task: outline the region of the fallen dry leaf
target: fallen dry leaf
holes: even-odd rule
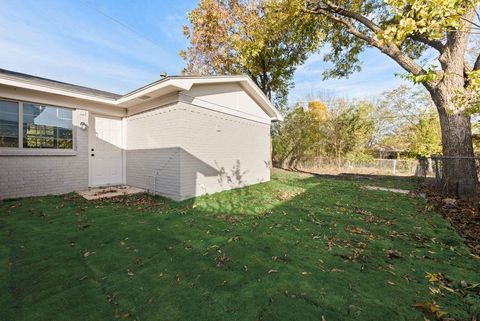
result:
[[[434,302],[426,302],[424,303],[418,303],[414,304],[415,309],[416,309],[422,312],[428,317],[433,317],[438,320],[443,320],[443,315],[444,317],[447,313],[446,311],[442,311],[439,305]]]
[[[402,257],[402,253],[399,251],[395,249],[388,249],[384,251],[388,259],[400,258]]]
[[[225,255],[221,255],[217,257],[216,256],[215,260],[217,267],[222,267],[224,266],[231,260],[229,256]]]
[[[344,272],[344,270],[335,268],[333,268],[332,267],[331,272]]]
[[[96,252],[91,252],[87,251],[83,253],[83,257],[86,258],[95,253]]]

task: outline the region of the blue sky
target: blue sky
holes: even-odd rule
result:
[[[166,71],[169,75],[179,74],[185,64],[177,53],[188,45],[182,33],[182,25],[186,24],[186,13],[196,6],[197,1],[185,0],[150,0],[140,1],[118,0],[21,0],[0,0],[0,68],[12,70],[119,93],[125,93],[158,79],[160,71]],[[306,63],[299,68],[295,76],[295,86],[290,95],[290,101],[301,100],[308,96],[315,96],[317,92],[325,92],[344,97],[372,98],[383,91],[399,85],[403,81],[393,75],[402,71],[395,63],[371,48],[362,54],[363,70],[347,79],[322,81],[322,71],[328,66],[321,60],[322,54],[313,54]],[[134,32],[107,18],[93,9],[88,4],[93,6],[133,28]]]

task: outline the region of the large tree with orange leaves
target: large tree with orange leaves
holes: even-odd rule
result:
[[[261,90],[280,107],[285,106],[288,90],[293,86],[292,79],[296,68],[306,60],[311,52],[317,49],[319,43],[322,39],[318,16],[303,16],[303,7],[297,3],[293,2],[284,4],[281,10],[277,10],[276,1],[245,0],[201,0],[198,6],[188,14],[190,25],[184,27],[184,33],[191,43],[187,50],[181,51],[181,55],[188,63],[183,73],[198,75],[214,75],[245,74],[251,77]]]

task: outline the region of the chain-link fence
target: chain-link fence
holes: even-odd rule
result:
[[[472,187],[476,185],[475,180],[480,169],[480,157],[431,156],[431,158],[405,159],[382,159],[352,160],[339,158],[325,157],[316,157],[298,160],[282,166],[278,164],[276,166],[290,169],[294,169],[312,173],[337,175],[338,174],[379,175],[429,177],[434,178],[437,189],[449,194],[463,195],[467,192],[471,193]],[[449,177],[448,182],[446,177]]]
[[[462,173],[458,172],[455,172],[457,168],[462,168],[472,166],[474,167],[475,175],[479,174],[480,166],[480,157],[473,157],[451,156],[440,156],[436,155],[431,157],[433,165],[435,181],[438,188],[444,189],[447,184],[445,176],[446,167],[449,166],[452,171],[454,175],[449,175],[457,179],[459,184],[463,183],[462,182]],[[457,190],[462,187],[456,187]]]
[[[339,174],[343,173],[354,174],[377,175],[410,176],[434,177],[434,172],[431,160],[426,158],[422,159],[381,159],[359,160],[352,160],[327,157],[315,157],[296,161],[293,165],[294,169],[322,174]]]

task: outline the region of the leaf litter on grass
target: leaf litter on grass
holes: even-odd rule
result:
[[[0,247],[7,246],[13,266],[9,273],[9,284],[24,291],[7,294],[20,303],[24,313],[10,320],[57,319],[58,315],[50,307],[57,306],[68,320],[104,320],[116,317],[131,320],[189,320],[193,314],[199,320],[254,320],[259,316],[265,320],[421,320],[434,310],[448,312],[439,317],[466,321],[478,311],[479,261],[469,255],[461,240],[441,217],[430,211],[417,212],[425,203],[401,195],[379,197],[376,191],[359,192],[360,183],[353,179],[333,179],[279,172],[274,174],[270,182],[177,203],[158,197],[139,195],[89,203],[77,198],[49,197],[16,201],[16,208],[8,208],[12,203],[0,203],[10,214],[0,216],[1,224],[12,233],[2,233]],[[70,274],[89,277],[81,281],[82,289],[72,284]],[[32,268],[44,272],[43,284],[27,271]],[[82,230],[77,227],[79,217],[91,226]],[[47,219],[31,214],[31,209],[49,214]],[[76,302],[77,298],[83,299],[76,309],[69,308],[68,302]],[[79,250],[96,253],[79,260]],[[1,309],[11,316],[10,306],[0,301]],[[378,177],[376,185],[383,185],[383,179]],[[51,299],[37,300],[45,294]],[[427,272],[435,276],[430,282]],[[44,258],[45,248],[51,255]],[[85,297],[101,299],[87,301]],[[20,254],[20,245],[25,247]]]

